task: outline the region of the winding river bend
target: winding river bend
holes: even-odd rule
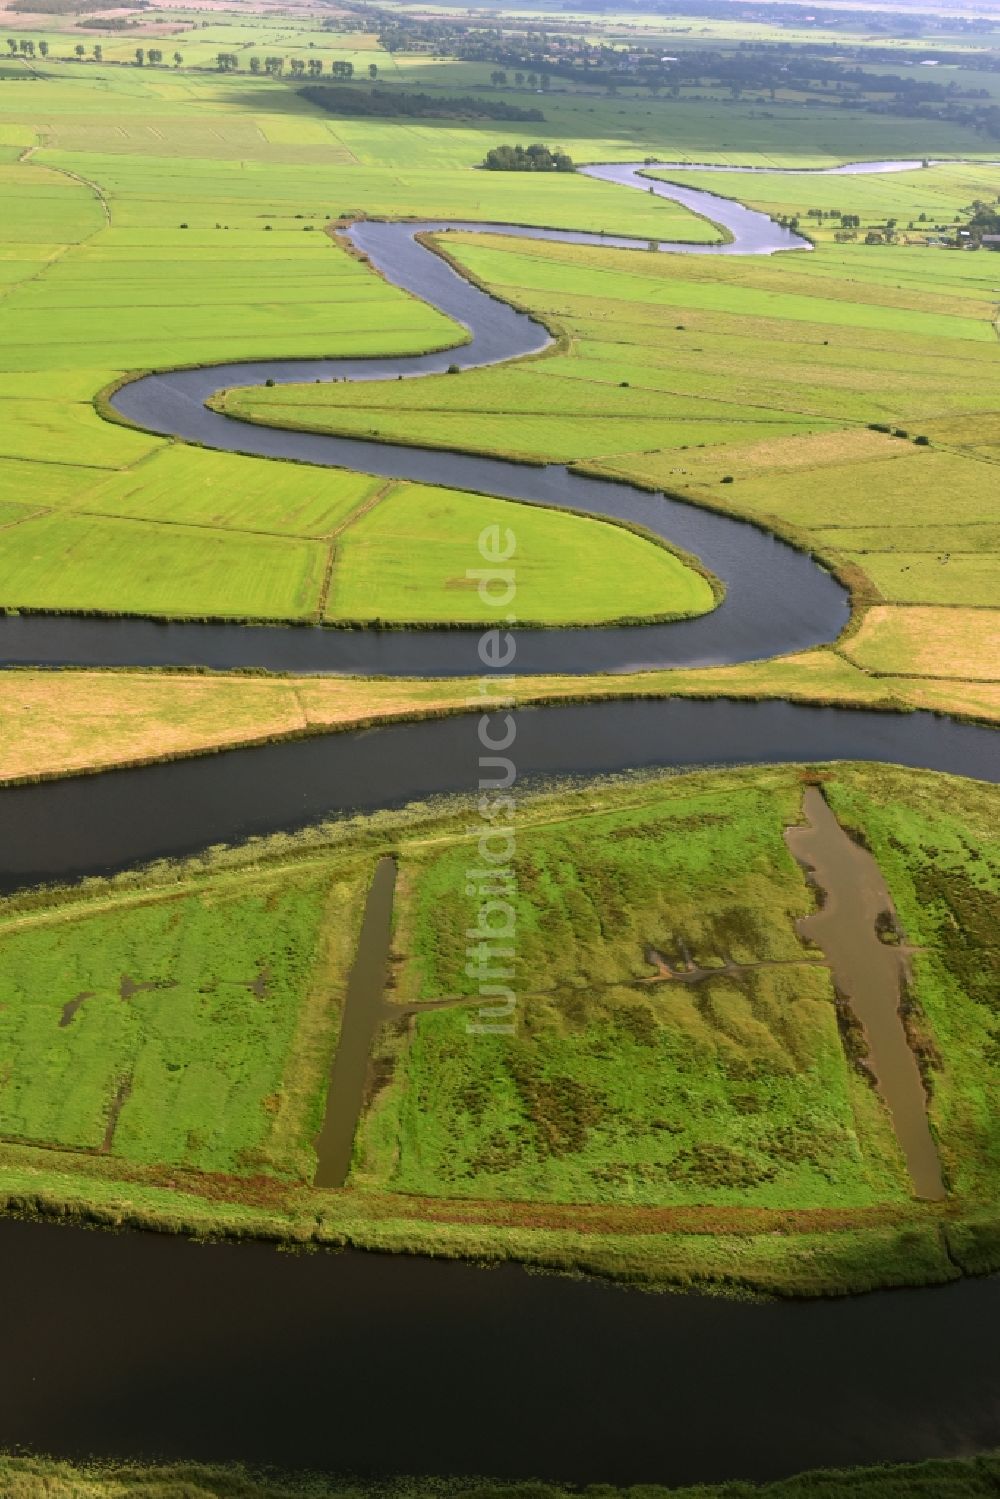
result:
[[[356,1254],[289,1257],[260,1244],[197,1246],[166,1237],[106,1234],[4,1219],[0,1224],[6,1290],[0,1322],[0,1443],[62,1453],[233,1459],[360,1474],[455,1473],[593,1481],[686,1483],[741,1476],[761,1479],[823,1464],[900,1460],[983,1449],[1000,1441],[1000,1371],[995,1348],[1000,1279],[831,1302],[757,1305],[689,1296],[650,1296],[519,1271]],[[623,487],[487,460],[240,426],[204,409],[204,398],[219,386],[274,380],[383,377],[500,360],[546,343],[543,328],[473,289],[413,237],[418,230],[448,226],[363,223],[351,234],[384,273],[466,323],[474,337],[463,349],[415,360],[297,361],[151,376],[122,388],[118,410],[145,426],[229,449],[451,484],[637,519],[700,556],[729,586],[724,606],[703,620],[639,630],[522,632],[517,663],[524,672],[749,660],[834,639],[847,616],[843,590],[809,559],[752,527]],[[475,784],[475,738],[462,718],[287,743],[94,777],[11,789],[0,794],[4,888],[75,876],[311,821],[350,808],[374,808]],[[844,758],[884,759],[997,781],[1000,770],[993,731],[934,717],[743,702],[587,703],[521,713],[518,760],[524,776],[656,766]],[[428,674],[473,671],[473,643],[459,633],[350,632],[21,617],[0,622],[0,655],[9,663],[258,665],[294,671],[341,670]],[[664,246],[693,253],[764,253],[803,246],[768,220],[728,200],[661,183],[655,189],[730,227],[735,239],[722,247]],[[589,168],[628,187],[636,167]],[[549,233],[544,237],[629,246],[621,238]],[[879,163],[855,169],[901,169],[918,163]]]
[[[481,367],[542,350],[552,340],[541,323],[480,291],[419,239],[419,235],[465,230],[646,251],[647,239],[469,221],[368,221],[354,225],[346,234],[389,281],[429,302],[468,331],[468,343],[426,355],[363,359],[314,359],[234,363],[141,376],[127,384],[112,399],[122,416],[148,430],[223,450],[449,486],[634,522],[698,557],[727,587],[722,606],[699,619],[637,628],[519,631],[517,661],[520,674],[726,664],[803,650],[835,639],[848,619],[848,597],[842,586],[813,559],[751,524],[624,484],[589,478],[560,465],[533,467],[474,455],[269,428],[236,421],[206,407],[205,400],[225,388],[264,382],[386,379]],[[465,675],[478,671],[475,634],[463,631],[389,631],[190,624],[45,616],[0,619],[0,658],[11,664],[260,667],[289,672],[343,671],[385,675]],[[591,177],[676,201],[720,225],[731,238],[718,244],[660,243],[663,252],[720,255],[809,251],[808,241],[733,199],[642,176],[638,163],[584,167]],[[920,162],[888,161],[835,169],[840,173],[913,170]],[[683,165],[663,163],[661,169],[683,172]]]

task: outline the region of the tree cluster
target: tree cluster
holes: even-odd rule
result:
[[[536,143],[527,147],[503,145],[490,149],[482,164],[487,170],[502,171],[554,171],[569,172],[575,168],[569,155],[557,149],[553,150],[544,144]]]
[[[332,114],[389,118],[400,116],[447,119],[482,119],[536,123],[545,120],[541,111],[514,106],[503,101],[466,96],[433,96],[421,93],[415,94],[372,88],[367,92],[328,85],[301,89],[301,95]]]
[[[981,200],[977,200],[972,206],[974,210],[973,214],[967,225],[974,238],[981,239],[983,235],[993,235],[1000,234],[1000,200],[994,205],[987,204]]]

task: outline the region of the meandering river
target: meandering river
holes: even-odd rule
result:
[[[1000,1442],[1000,1370],[995,1349],[1000,1281],[993,1279],[830,1302],[759,1305],[693,1296],[653,1296],[524,1272],[374,1255],[286,1256],[260,1244],[199,1246],[166,1237],[110,1234],[8,1220],[0,1222],[5,1289],[0,1327],[0,1442],[60,1453],[234,1459],[357,1473],[485,1473],[510,1478],[682,1482],[774,1476],[812,1466],[969,1452]],[[364,222],[349,233],[383,273],[464,323],[472,337],[462,349],[411,359],[261,362],[141,377],[117,393],[117,409],[145,427],[226,449],[442,483],[637,520],[700,557],[728,585],[724,605],[703,619],[642,629],[520,632],[518,667],[527,672],[740,661],[833,640],[848,616],[844,589],[810,558],[750,525],[633,489],[546,468],[236,424],[203,406],[220,387],[271,379],[374,378],[495,362],[546,345],[541,325],[480,293],[415,238],[418,231],[458,227],[632,247],[630,239],[496,226]],[[471,787],[478,770],[467,720],[449,719],[308,740],[0,792],[4,889],[109,869],[358,809]],[[676,702],[590,703],[522,712],[518,762],[524,777],[654,766],[848,758],[887,760],[998,780],[994,732],[922,713],[903,716],[766,703]],[[0,621],[0,656],[7,663],[259,665],[282,670],[441,674],[475,671],[474,639],[460,632],[357,632],[25,617]],[[664,245],[671,252],[732,254],[804,249],[804,241],[732,200],[660,182],[653,188],[727,227],[733,239],[720,246]],[[588,168],[589,175],[648,189],[632,165]],[[845,170],[901,170],[919,163],[865,163]]]
[[[248,384],[397,378],[444,372],[452,363],[469,370],[539,351],[552,341],[540,322],[481,291],[420,241],[423,234],[465,230],[646,251],[649,242],[628,237],[468,221],[368,221],[356,223],[345,235],[389,281],[429,302],[466,329],[468,343],[432,354],[375,358],[254,361],[144,375],[121,387],[112,402],[122,416],[148,430],[224,450],[468,489],[636,523],[698,557],[727,587],[722,606],[699,618],[652,627],[517,631],[519,673],[612,671],[732,663],[802,650],[834,640],[848,621],[846,590],[813,558],[749,523],[625,484],[587,477],[558,464],[535,467],[474,455],[270,428],[234,421],[204,404],[222,389]],[[466,675],[478,671],[475,634],[463,631],[343,630],[26,616],[0,619],[0,658],[12,664],[255,666],[288,672],[342,671],[394,675]],[[660,242],[661,252],[692,254],[758,254],[810,250],[810,243],[765,215],[727,197],[643,177],[639,163],[585,166],[585,174],[681,203],[723,227],[730,239],[714,244]],[[842,173],[918,169],[920,162],[888,161],[835,169]],[[683,172],[681,164],[662,164],[662,169]]]

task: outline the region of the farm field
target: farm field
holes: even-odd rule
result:
[[[4,267],[7,290],[0,308],[0,466],[5,544],[0,562],[0,597],[5,608],[205,618],[443,620],[469,623],[478,616],[467,589],[452,590],[430,576],[406,586],[408,613],[367,574],[352,582],[332,560],[347,516],[372,500],[372,483],[348,474],[313,475],[290,466],[197,451],[101,420],[92,398],[129,370],[280,353],[344,355],[416,352],[461,341],[461,331],[428,306],[399,292],[315,231],[355,205],[330,204],[325,171],[287,162],[267,165],[268,139],[256,132],[259,160],[248,173],[243,154],[255,142],[219,134],[213,123],[220,83],[170,75],[155,85],[115,73],[108,84],[143,122],[136,155],[106,155],[106,117],[93,110],[93,80],[87,97],[93,116],[72,115],[75,146],[87,139],[91,152],[40,152],[27,141],[58,138],[60,114],[52,131],[5,126],[17,143],[0,171],[11,194]],[[711,603],[701,580],[622,532],[520,511],[518,527],[526,561],[524,615],[553,623],[574,623],[574,611],[544,597],[548,573],[539,549],[561,534],[560,553],[606,581],[602,603],[592,601],[587,620],[695,612]],[[219,150],[223,160],[188,160],[181,179],[159,151],[174,150],[169,128],[149,125],[163,108],[199,149]],[[539,184],[527,184],[500,206],[504,215],[531,219],[543,201]],[[63,110],[82,92],[75,75],[39,84]],[[569,196],[593,208],[617,190],[571,179]],[[288,134],[313,125],[313,116],[289,90]],[[711,233],[693,216],[668,208],[662,217]],[[474,201],[440,201],[436,211],[476,212]],[[332,577],[347,606],[340,612],[327,598]],[[201,127],[189,109],[192,96],[207,110]],[[243,119],[231,88],[230,113]],[[640,216],[655,217],[639,200]]]
[[[171,617],[344,622],[472,622],[484,613],[465,571],[483,526],[516,524],[521,563],[520,605],[524,617],[552,624],[701,613],[715,605],[711,585],[664,547],[607,524],[408,484],[394,485],[333,469],[317,482],[306,469],[169,445],[140,468],[96,482],[91,472],[70,502],[49,508],[11,503],[1,520],[8,529],[0,559],[0,593],[10,609]],[[432,539],[436,544],[417,576],[407,566],[406,537]],[[568,589],[568,566],[591,574],[595,586],[583,604]]]
[[[856,603],[873,611],[839,649],[757,666],[608,679],[545,679],[519,687],[519,699],[619,692],[728,692],[912,705],[996,717],[995,613],[967,605],[991,598],[997,553],[986,482],[995,453],[987,259],[892,247],[829,246],[813,256],[754,263],[707,261],[518,245],[451,235],[444,241],[508,295],[531,298],[571,336],[569,350],[512,369],[463,373],[448,392],[458,410],[437,409],[442,380],[393,387],[391,411],[369,385],[364,416],[350,408],[356,393],[324,387],[319,394],[362,433],[420,427],[419,439],[586,460],[715,505],[734,502],[823,551],[855,583]],[[27,122],[6,124],[17,213],[11,221],[8,306],[21,368],[0,379],[3,498],[5,603],[34,607],[306,619],[335,616],[341,588],[345,617],[407,617],[331,563],[344,523],[372,502],[379,481],[327,472],[319,483],[295,466],[195,450],[100,421],[89,398],[121,368],[155,357],[169,363],[218,355],[405,349],[432,335],[443,344],[457,336],[446,320],[397,293],[315,233],[336,202],[301,220],[289,215],[288,194],[311,174],[257,164],[250,174],[286,217],[262,220],[235,152],[246,150],[238,79],[116,72],[118,154],[69,153],[67,170],[100,171],[112,226],[87,185],[43,165],[45,151],[14,160],[38,134]],[[314,684],[307,711],[294,684],[261,683],[245,692],[221,681],[73,674],[38,692],[30,675],[7,680],[4,773],[18,777],[192,750],[458,702],[465,685],[373,687]],[[669,568],[669,555],[649,549],[642,573],[628,565],[634,538],[599,528],[621,560],[608,579],[609,617],[683,610],[683,598],[649,600],[650,560]],[[151,117],[214,157],[184,159],[184,209],[192,228],[180,232],[176,179],[147,170]],[[106,141],[88,87],[65,76],[36,83],[65,111],[76,98],[74,145]],[[453,616],[465,591],[439,588],[440,574],[407,584],[410,617]],[[915,408],[932,450],[864,429],[868,418],[909,423]],[[675,210],[608,187],[622,216]],[[907,517],[891,531],[869,524],[874,493]],[[572,523],[518,506],[518,533]],[[268,116],[306,133],[329,125],[302,113]],[[488,192],[553,190],[489,174]],[[397,126],[369,121],[372,149],[401,136]],[[533,610],[553,619],[545,560]],[[384,498],[369,521],[394,546]],[[848,319],[837,341],[827,342],[819,318]],[[74,321],[70,338],[50,312],[49,294]],[[587,102],[610,131],[620,106]],[[190,304],[193,267],[212,304]],[[461,130],[427,130],[458,153]],[[42,759],[29,747],[32,729],[46,723]],[[959,170],[935,168],[912,177],[937,182]],[[821,179],[847,192],[865,179]],[[117,729],[109,741],[99,731],[107,713]],[[260,134],[252,150],[266,157],[271,148]],[[129,317],[102,315],[108,299]],[[354,166],[345,180],[371,188]],[[216,218],[225,182],[226,219]]]
[[[666,14],[277,0],[97,8],[97,0],[0,0],[0,790],[0,1221],[16,1285],[0,1368],[0,1492],[38,1499],[569,1499],[575,1495],[978,1495],[996,1487],[996,1368],[987,1334],[1000,1250],[1000,794],[988,749],[1000,722],[1000,257],[945,248],[1000,213],[1000,22],[963,5],[855,12],[827,0]],[[388,1433],[368,1394],[379,1360],[425,1373]],[[362,363],[287,385],[288,360],[382,358],[422,377],[368,380]],[[515,540],[507,602],[480,585],[487,538]],[[810,239],[793,254],[768,223],[745,237],[727,194]],[[572,171],[592,163],[642,163],[648,193]],[[413,247],[400,227],[337,233],[366,218],[454,223]],[[940,1455],[946,1461],[772,1479],[808,1466]],[[831,175],[814,170],[877,157],[923,163],[897,174]],[[589,233],[587,246],[487,232],[503,224]],[[654,193],[657,176],[699,191],[699,214]]]
[[[863,176],[783,176],[763,169],[720,181],[719,173],[684,172],[684,183],[715,193],[730,194],[774,217],[797,218],[801,228],[819,245],[831,244],[842,229],[842,215],[856,215],[861,221],[856,234],[863,241],[867,230],[884,231],[889,220],[903,244],[921,245],[930,237],[951,233],[969,218],[969,207],[976,199],[991,203],[998,197],[998,169],[996,163],[944,163],[908,172]],[[649,176],[671,181],[669,169],[650,167]]]
[[[816,552],[850,583],[865,645],[858,651],[850,632],[840,648],[865,671],[888,677],[901,673],[966,682],[994,675],[980,646],[996,629],[1000,576],[993,495],[995,414],[1000,396],[1000,356],[992,323],[995,312],[993,258],[900,247],[830,246],[806,255],[757,261],[642,255],[555,244],[507,245],[494,237],[448,234],[447,251],[487,285],[541,315],[565,340],[558,351],[503,370],[469,371],[459,379],[432,377],[407,388],[330,386],[231,391],[224,406],[235,414],[281,422],[286,411],[297,426],[554,460],[575,457],[580,467],[646,484],[757,520]],[[878,647],[886,632],[864,631],[865,608],[921,607],[922,641],[919,670]]]
[[[495,619],[481,602],[468,602],[479,585],[467,576],[470,537],[492,527],[516,527],[518,620],[537,624],[588,623],[697,615],[715,607],[715,596],[708,580],[670,551],[624,529],[584,518],[426,486],[399,485],[339,533],[325,615],[328,620],[462,623],[477,615],[488,625]]]
[[[675,205],[570,175],[556,182],[473,170],[486,144],[521,132],[493,121],[472,124],[335,119],[306,102],[287,81],[159,68],[59,64],[58,27],[46,59],[0,95],[1,172],[10,197],[0,325],[0,457],[6,545],[0,567],[0,599],[5,607],[202,618],[472,622],[468,590],[447,587],[450,569],[404,580],[367,565],[363,531],[394,536],[383,503],[335,542],[364,480],[311,477],[274,464],[196,451],[103,421],[91,400],[128,370],[229,358],[404,352],[449,345],[462,335],[448,321],[332,247],[323,225],[351,212],[476,216],[694,240],[713,237],[713,227]],[[769,447],[774,440],[821,436],[885,413],[879,339],[905,329],[918,368],[893,377],[907,421],[930,409],[939,420],[988,406],[976,341],[988,341],[989,290],[966,271],[938,292],[886,260],[866,271],[863,304],[844,286],[848,249],[830,250],[827,268],[659,258],[624,268],[620,253],[498,250],[449,236],[447,245],[503,294],[528,297],[568,331],[572,349],[535,365],[463,374],[455,389],[464,418],[434,408],[439,381],[393,389],[391,416],[368,386],[362,414],[355,391],[268,392],[275,405],[297,400],[295,421],[309,425],[329,399],[346,407],[338,422],[365,435],[402,432],[421,406],[416,439],[611,465],[673,483],[656,454]],[[634,568],[635,539],[519,511],[527,567],[523,617],[553,623],[678,615],[705,607],[704,585],[690,573],[664,588],[672,561],[660,550]],[[774,126],[745,108],[690,111],[675,102],[566,92],[545,99],[547,134],[582,159],[635,158],[639,147],[710,160],[740,159],[728,138],[735,120],[749,159],[778,160],[763,135]],[[551,600],[545,561],[531,562],[529,528],[561,528],[560,553],[608,585],[582,614]],[[949,604],[950,582],[911,558],[868,562],[869,584],[895,603]],[[798,161],[809,166],[872,149],[871,122],[823,114],[823,151],[816,118],[796,129]],[[834,370],[803,369],[818,322],[851,339]],[[983,603],[995,583],[990,555],[951,568]],[[780,319],[783,356],[797,363],[790,380],[747,347],[774,333]],[[406,83],[430,66],[426,56],[379,53],[379,64]],[[976,167],[922,172],[960,195],[986,178]],[[938,362],[939,338],[961,340],[962,388]],[[925,149],[980,149],[937,121]],[[197,39],[206,48],[234,42],[223,23]],[[872,399],[842,361],[862,354]],[[685,359],[686,333],[668,320],[697,326],[699,342]],[[895,122],[882,123],[879,149],[891,151]],[[641,355],[651,327],[672,337]],[[864,537],[845,564],[865,568]],[[329,35],[322,43],[342,52],[352,38]],[[724,343],[727,366],[705,371]],[[733,390],[753,382],[752,405]],[[283,45],[305,36],[278,27]]]
[[[837,766],[822,779],[843,826],[864,826],[909,940],[919,946],[910,1005],[929,1065],[930,1117],[951,1191],[947,1213],[913,1199],[888,1113],[841,1039],[830,975],[795,932],[814,899],[782,836],[799,817],[803,784],[793,767],[634,780],[524,799],[517,862],[519,1028],[515,1040],[467,1032],[468,1004],[478,1004],[453,940],[474,909],[464,891],[472,838],[462,803],[362,819],[177,866],[8,898],[0,910],[2,1021],[8,1070],[0,1114],[0,1189],[113,1215],[124,1191],[141,1221],[315,1237],[333,1242],[349,1223],[354,1241],[466,1254],[474,1243],[500,1254],[565,1265],[583,1254],[591,1265],[656,1279],[721,1278],[789,1290],[949,1277],[936,1246],[945,1230],[954,1255],[991,1255],[996,1165],[993,979],[999,853],[992,788],[887,767]],[[372,859],[390,847],[400,858],[389,1006],[418,1007],[406,1024],[389,1018],[370,1055],[371,1078],[346,1189],[313,1188],[317,1128]],[[738,966],[696,985],[656,982],[649,945],[679,962]],[[459,1007],[421,1014],[418,1006],[445,996]],[[654,1239],[639,1231],[649,1212],[663,1215]],[[964,940],[956,947],[948,910],[962,913]]]

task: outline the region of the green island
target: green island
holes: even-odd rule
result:
[[[479,887],[466,885],[476,841],[461,803],[344,822],[183,863],[9,897],[0,910],[0,1030],[8,1077],[0,1103],[0,1191],[9,1210],[79,1215],[100,1222],[524,1261],[654,1284],[723,1285],[796,1295],[943,1281],[1000,1265],[1000,1228],[996,1208],[997,973],[996,916],[1000,875],[996,791],[976,783],[887,768],[840,765],[813,774],[844,828],[861,829],[887,880],[893,922],[910,948],[903,1014],[925,1076],[927,1114],[948,1192],[943,1202],[916,1199],[887,1103],[876,1087],[865,1043],[851,1030],[823,952],[796,929],[815,903],[784,832],[802,819],[803,776],[792,768],[713,772],[560,789],[524,799],[512,879],[518,920],[520,1027],[493,1035],[461,933],[475,925]],[[336,1087],[325,1104],[363,908],[375,861],[389,854],[399,866],[390,945],[372,959],[371,1052],[341,1084],[360,1112],[343,1120],[350,1168],[342,1187],[315,1187],[324,1111],[340,1107]]]

